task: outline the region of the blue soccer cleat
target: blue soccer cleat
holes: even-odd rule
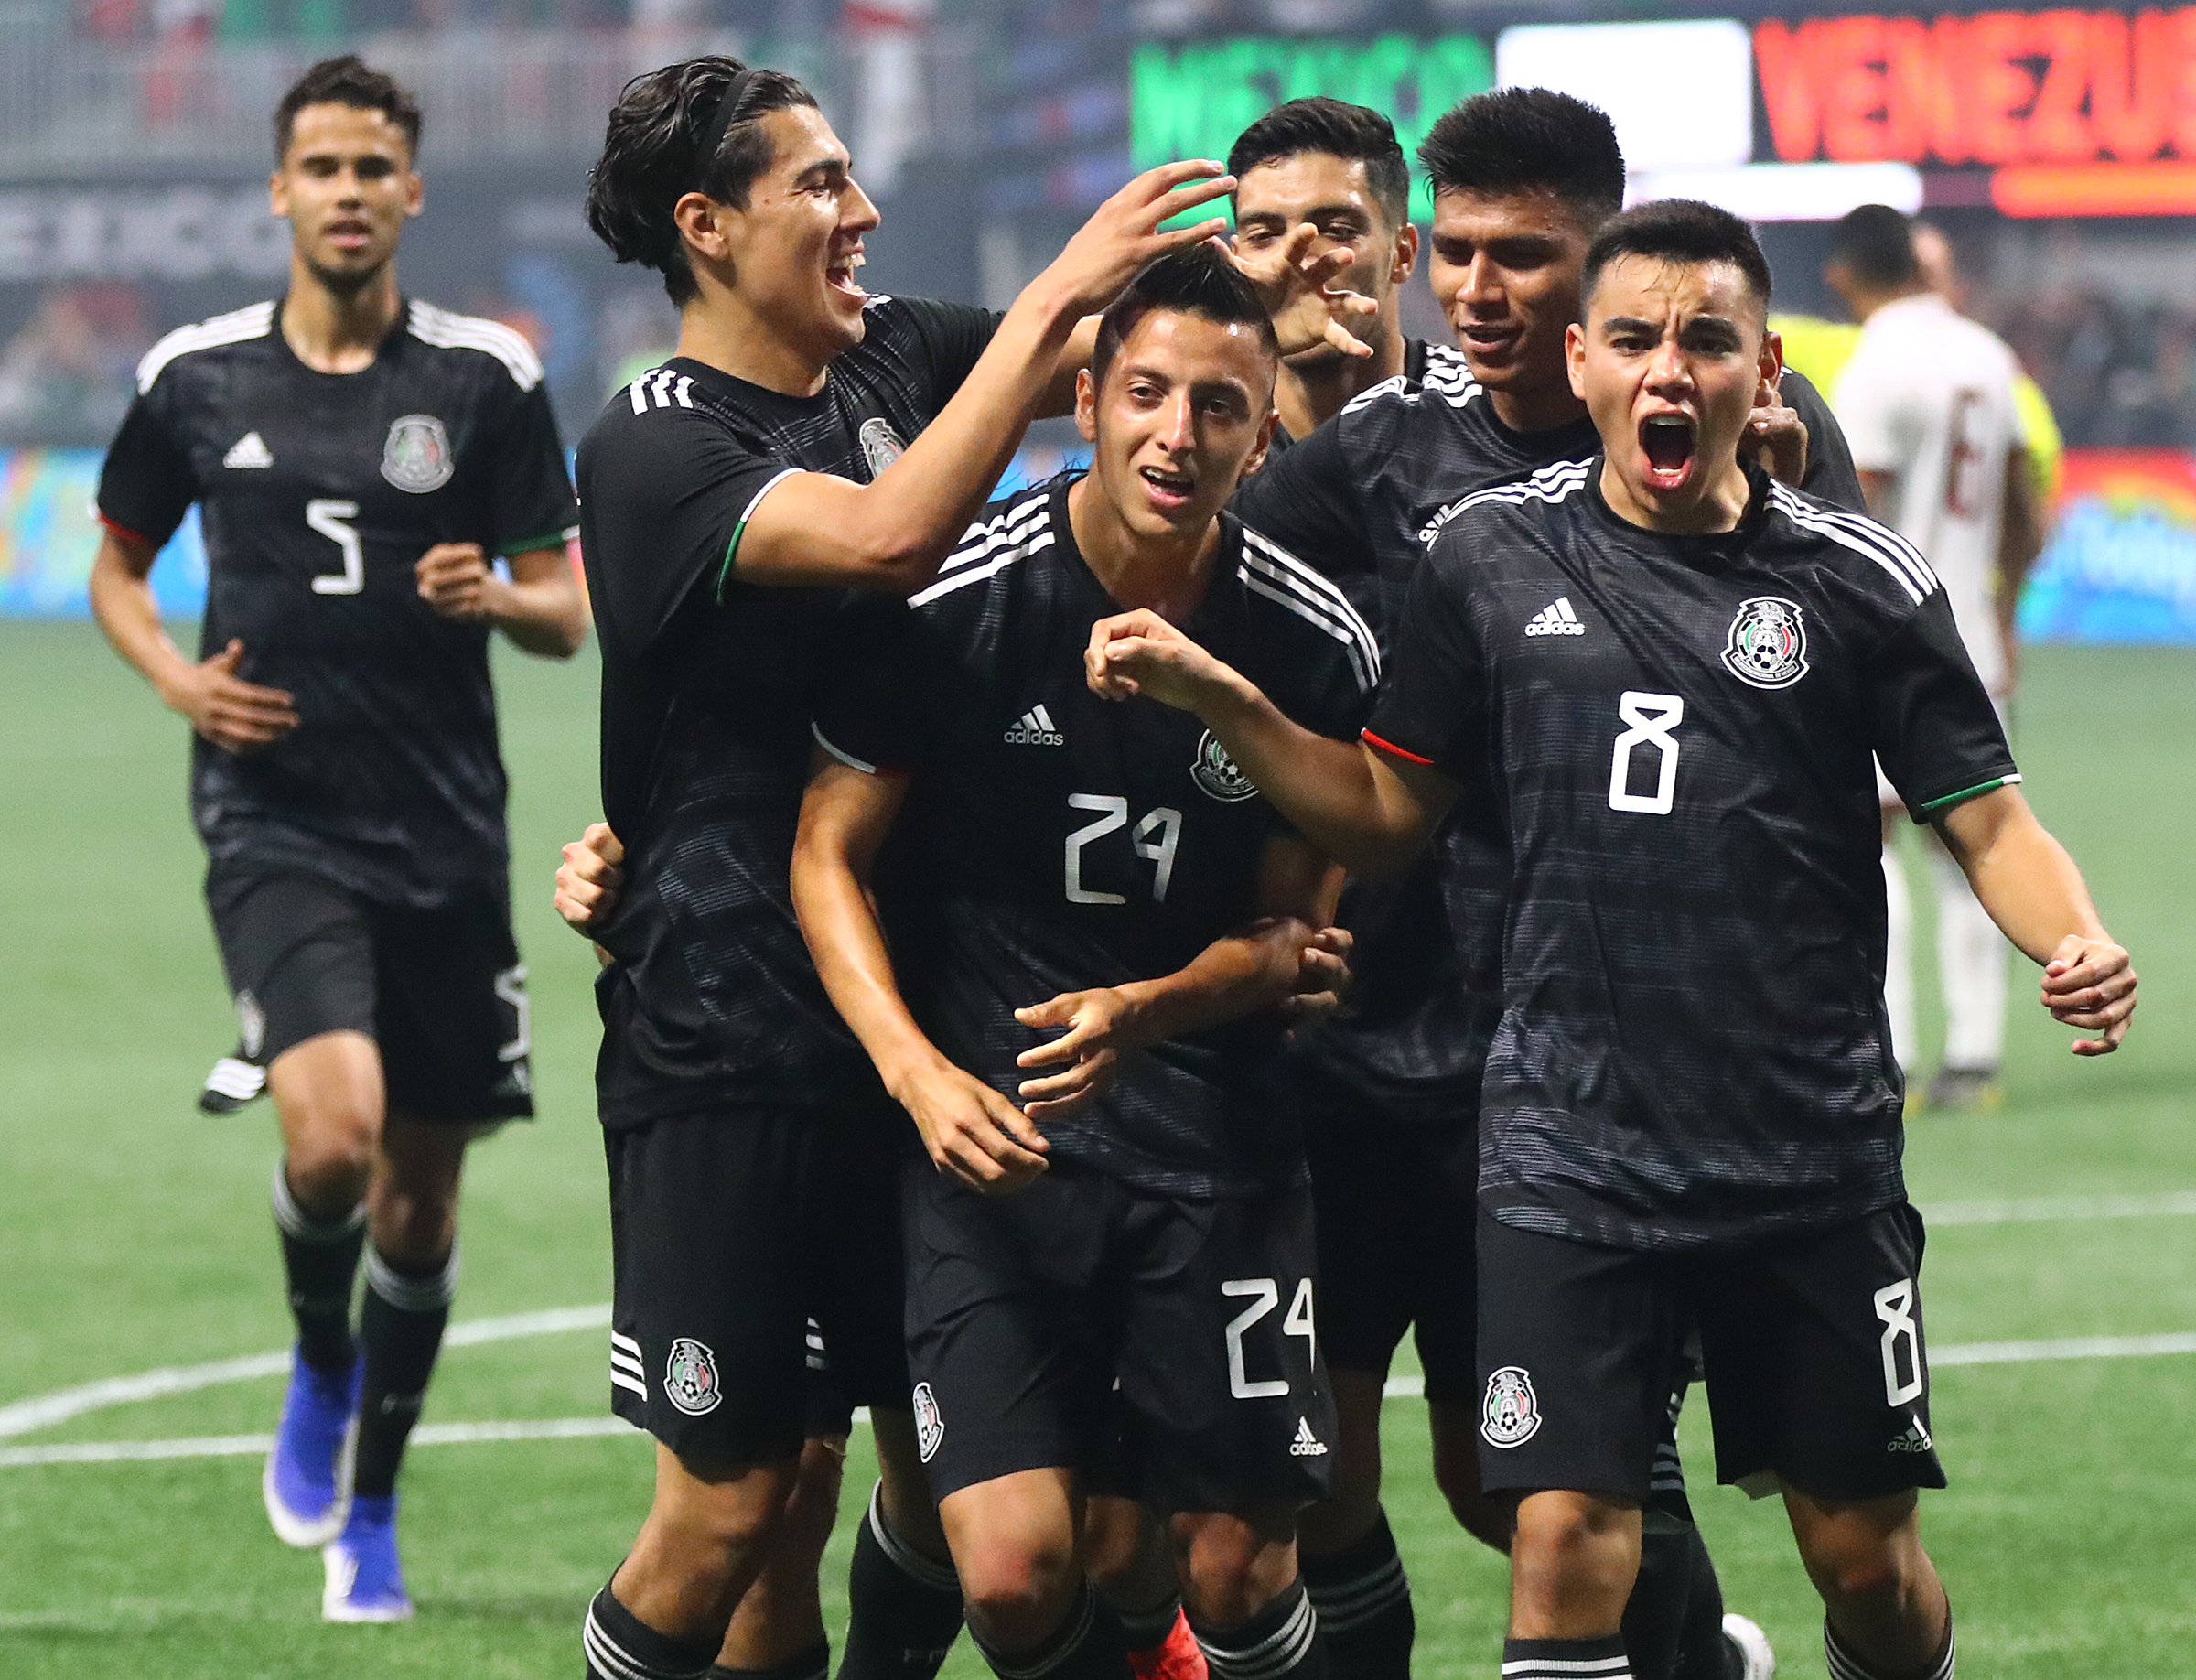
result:
[[[402,1574],[395,1538],[396,1496],[355,1497],[340,1535],[322,1550],[326,1574],[322,1615],[327,1621],[352,1623],[394,1621],[408,1619],[414,1613]]]
[[[345,1370],[318,1373],[293,1351],[291,1373],[274,1444],[263,1474],[263,1497],[274,1532],[286,1544],[302,1549],[326,1545],[342,1534],[350,1501],[350,1479],[363,1371],[363,1359],[355,1355]]]

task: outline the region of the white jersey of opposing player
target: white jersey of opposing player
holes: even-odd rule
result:
[[[1833,406],[1859,469],[1889,474],[1897,487],[1886,520],[1922,551],[1942,580],[1977,673],[1994,696],[2004,690],[2008,667],[1994,602],[2008,454],[2019,438],[2013,393],[2018,362],[1997,335],[1958,314],[1934,294],[1922,294],[1884,305],[1869,317],[1836,385]]]

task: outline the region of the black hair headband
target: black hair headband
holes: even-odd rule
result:
[[[730,79],[713,109],[705,132],[704,142],[694,156],[693,190],[701,190],[719,151],[742,98],[758,73],[751,68],[739,70]]]

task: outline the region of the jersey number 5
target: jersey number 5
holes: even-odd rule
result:
[[[363,565],[361,540],[356,530],[346,522],[356,518],[360,511],[359,503],[350,500],[315,499],[307,503],[306,519],[308,527],[336,543],[342,556],[343,569],[339,573],[317,575],[310,580],[313,592],[324,595],[356,595],[363,589]]]
[[[1127,902],[1125,895],[1086,888],[1082,883],[1082,855],[1086,845],[1129,824],[1129,803],[1125,796],[1078,793],[1067,796],[1071,810],[1098,813],[1094,820],[1066,836],[1064,856],[1064,891],[1071,903],[1119,905]],[[1162,806],[1150,812],[1136,825],[1131,842],[1136,855],[1154,863],[1153,900],[1164,903],[1168,888],[1182,823],[1181,812]]]
[[[1667,815],[1672,812],[1680,747],[1673,733],[1684,717],[1685,703],[1681,696],[1627,690],[1619,700],[1620,719],[1633,727],[1617,736],[1614,743],[1608,802],[1613,811]],[[1652,744],[1659,754],[1652,793],[1633,792],[1631,789],[1634,749]]]

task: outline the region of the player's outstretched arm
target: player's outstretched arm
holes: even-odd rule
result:
[[[905,779],[856,770],[818,753],[804,800],[791,864],[791,894],[805,941],[830,998],[870,1056],[888,1091],[910,1112],[933,1164],[982,1192],[1019,1189],[1045,1169],[1047,1144],[1035,1125],[1012,1102],[949,1061],[914,1021],[899,987],[869,884],[874,862],[904,799]]]
[[[732,564],[742,581],[770,586],[837,585],[910,592],[925,584],[996,483],[1050,387],[1079,323],[1107,307],[1144,266],[1160,255],[1213,235],[1226,226],[1220,218],[1163,233],[1158,225],[1176,214],[1226,194],[1234,185],[1217,162],[1193,161],[1166,165],[1139,176],[1105,202],[1056,258],[1019,296],[956,393],[893,464],[867,486],[824,473],[791,472],[767,490],[736,538]]]
[[[1121,1054],[1286,1005],[1305,984],[1308,955],[1321,946],[1322,925],[1331,918],[1340,884],[1324,857],[1300,840],[1282,838],[1268,842],[1261,860],[1256,920],[1243,930],[1213,942],[1184,968],[1166,976],[1065,994],[1016,1011],[1018,1021],[1033,1029],[1062,1028],[1060,1036],[1020,1054],[1017,1062],[1032,1075],[1017,1090],[1032,1119],[1065,1115],[1094,1099],[1113,1081]]]
[[[157,551],[109,528],[95,556],[90,580],[91,604],[103,632],[120,654],[149,682],[165,705],[187,718],[199,735],[222,749],[241,755],[269,746],[297,727],[290,693],[246,682],[235,674],[245,648],[233,639],[221,652],[196,663],[184,655],[165,633],[148,577]]]
[[[414,564],[417,591],[438,615],[458,621],[490,623],[526,652],[556,659],[571,658],[585,642],[586,610],[575,573],[562,547],[524,551],[508,557],[509,578],[498,576],[482,545],[471,543],[436,544]]]
[[[2056,1020],[2092,1034],[2071,1044],[2076,1055],[2102,1055],[2119,1048],[2137,1003],[2137,979],[2127,952],[2105,932],[2078,868],[2062,845],[2040,824],[2018,789],[2008,785],[1962,802],[1936,820],[1935,826],[1986,910],[2012,942],[2044,968],[2040,1001]]]
[[[1361,742],[1340,742],[1305,728],[1285,716],[1256,686],[1157,615],[1143,609],[1098,621],[1086,650],[1086,681],[1096,695],[1116,701],[1142,695],[1194,714],[1210,727],[1239,768],[1308,840],[1355,874],[1374,877],[1400,871],[1421,850],[1458,792],[1457,783],[1436,769],[1398,759]]]

